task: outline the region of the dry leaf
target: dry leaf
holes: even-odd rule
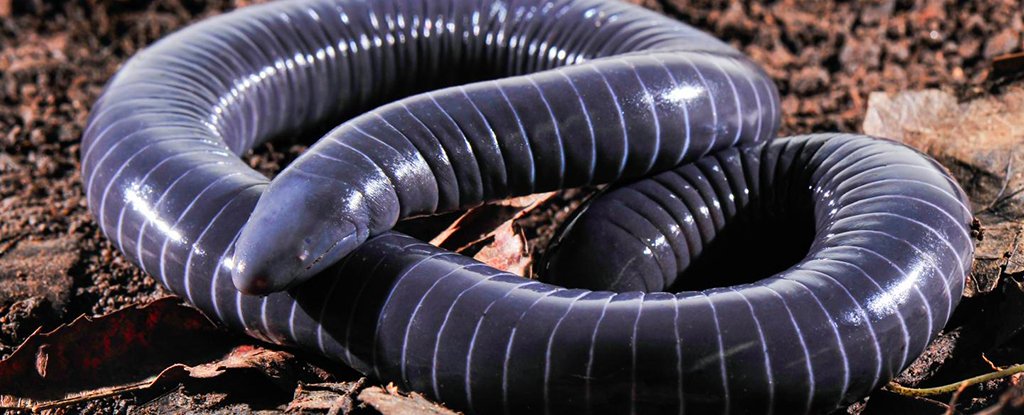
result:
[[[973,269],[973,278],[969,279],[971,286],[969,291],[980,293],[989,292],[995,289],[999,281],[999,277],[1005,273],[1013,275],[1024,271],[1020,267],[1024,260],[1024,253],[1021,245],[1024,241],[1024,222],[1008,221],[990,223],[985,226],[984,239],[976,245]]]
[[[894,139],[926,152],[948,167],[971,197],[974,207],[979,210],[996,208],[1001,213],[1016,219],[1024,218],[1024,175],[1024,86],[1011,88],[1003,95],[983,98],[960,104],[952,94],[937,90],[905,92],[892,96],[882,93],[871,93],[863,128],[866,134]]]
[[[981,98],[960,104],[952,94],[937,90],[905,92],[892,96],[882,93],[871,94],[863,128],[866,134],[895,139],[928,153],[949,169],[970,197],[972,210],[978,215],[984,235],[976,247],[976,258],[964,295],[969,297],[994,290],[1002,276],[1024,274],[1024,256],[1021,252],[1021,234],[1024,221],[1024,86],[1015,86],[1000,95]]]
[[[468,246],[473,245],[486,238],[506,221],[518,218],[534,209],[546,201],[550,200],[557,192],[548,192],[503,200],[472,208],[462,215],[446,229],[431,240],[429,244],[458,252],[465,250]]]
[[[527,276],[532,262],[529,250],[526,245],[526,241],[521,232],[517,232],[513,219],[502,224],[489,235],[491,242],[480,249],[473,258],[492,267],[522,276]]]
[[[361,378],[354,382],[326,383],[303,385],[296,389],[294,398],[287,408],[286,412],[305,412],[309,411],[326,412],[330,415],[351,412],[355,406],[353,394],[363,387],[367,378]]]
[[[358,396],[359,400],[373,407],[384,415],[454,415],[457,413],[428,400],[421,395],[415,392],[405,395],[399,392],[394,386],[389,384],[387,389],[375,386],[364,389]]]
[[[142,306],[133,306],[96,318],[83,316],[48,333],[35,332],[8,357],[0,362],[0,407],[40,408],[65,402],[113,394],[136,387],[148,377],[175,363],[208,361],[224,354],[227,349],[227,337],[198,310],[180,303],[179,299],[167,297]]]
[[[531,269],[532,260],[526,239],[517,225],[517,221],[554,198],[557,192],[549,192],[499,201],[469,210],[444,231],[430,242],[435,245],[468,255],[492,267],[526,277]]]
[[[210,409],[217,413],[235,413],[239,410],[247,410],[251,407],[232,408],[231,403],[237,401],[238,394],[251,404],[255,402],[271,407],[279,407],[288,402],[288,410],[317,409],[308,399],[303,399],[301,382],[310,382],[314,385],[337,385],[335,389],[350,394],[362,384],[362,379],[352,382],[323,384],[333,377],[321,369],[297,358],[292,353],[248,345],[236,347],[219,360],[194,366],[180,364],[172,365],[155,376],[137,384],[131,392],[144,392],[155,393],[169,390],[179,385],[197,388],[201,393],[192,392],[182,396],[181,389],[177,393],[167,394],[161,399],[148,402],[138,408],[138,412],[159,414],[177,410],[181,405],[175,403],[185,398],[190,409]]]

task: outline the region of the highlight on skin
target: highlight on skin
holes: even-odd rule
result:
[[[616,3],[571,2],[496,2],[480,8],[468,1],[438,5],[438,12],[453,13],[451,24],[471,23],[462,33],[443,32],[441,38],[402,33],[404,29],[370,31],[381,39],[410,39],[386,48],[372,48],[365,66],[392,63],[377,70],[396,77],[385,81],[370,75],[371,90],[388,96],[405,94],[428,85],[444,85],[486,78],[497,79],[439,89],[401,99],[345,122],[322,138],[272,182],[235,245],[233,279],[243,293],[264,294],[289,288],[315,275],[322,265],[336,262],[369,237],[387,231],[402,218],[471,206],[498,198],[642,176],[730,146],[751,144],[771,137],[778,126],[777,91],[761,70],[717,39],[651,12]],[[450,56],[429,55],[433,65],[415,72],[424,85],[404,86],[400,77],[387,71],[398,68],[399,59],[419,59],[432,48],[434,53],[450,50]],[[316,222],[316,226],[279,219],[285,213]],[[448,71],[432,66],[446,60],[458,70]],[[520,10],[518,17],[509,22],[503,9]],[[494,22],[482,21],[482,11],[490,12]],[[394,10],[381,5],[381,18]],[[287,242],[267,246],[267,241],[282,239]],[[340,231],[354,225],[355,234]]]
[[[95,104],[82,143],[82,177],[91,210],[103,231],[129,260],[223,324],[269,342],[299,347],[340,361],[377,380],[420,392],[466,413],[566,412],[613,413],[823,413],[860,399],[906,367],[941,329],[959,300],[973,252],[965,195],[943,168],[926,156],[889,140],[844,134],[821,134],[772,140],[779,123],[778,92],[763,71],[729,46],[683,23],[615,0],[297,0],[248,7],[195,24],[152,45],[124,65]],[[521,278],[390,230],[401,218],[461,208],[505,197],[596,183],[616,183],[567,224],[543,264],[549,272],[539,281]],[[271,181],[248,167],[238,156],[266,140],[327,122],[341,123]]]

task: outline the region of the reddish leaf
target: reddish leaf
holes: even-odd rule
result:
[[[175,363],[208,361],[214,357],[223,355],[229,347],[228,337],[196,309],[180,303],[179,299],[168,297],[140,306],[129,307],[100,317],[92,318],[83,316],[48,333],[35,332],[10,356],[0,362],[0,406],[35,405],[39,402],[65,399],[71,395],[90,390],[113,390],[132,385]]]

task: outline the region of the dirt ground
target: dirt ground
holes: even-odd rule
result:
[[[0,356],[7,356],[37,329],[50,330],[81,315],[98,315],[169,294],[122,257],[102,235],[87,211],[79,174],[80,138],[90,107],[105,83],[128,57],[156,39],[188,23],[258,1],[240,0],[74,0],[70,1],[0,0]],[[961,100],[992,95],[1012,86],[1023,65],[1002,58],[1021,51],[1022,4],[1015,1],[956,2],[923,0],[730,2],[718,1],[643,0],[636,2],[689,22],[733,43],[766,69],[780,89],[784,114],[781,135],[823,131],[861,131],[871,93],[937,88]],[[982,289],[959,309],[947,331],[926,356],[899,379],[904,385],[939,385],[979,374],[980,355],[1000,356],[999,366],[1024,362],[1024,341],[1017,334],[1018,327],[991,323],[1007,313],[1024,314],[1024,308],[1006,306],[1021,299],[1000,286],[1000,281],[1017,281],[1022,275],[1007,272],[1005,262],[996,260]],[[147,413],[175,407],[197,411],[283,411],[293,396],[287,392],[271,396],[221,382],[152,396],[126,394],[59,408],[54,411],[116,413],[132,410]],[[1020,405],[1024,392],[1014,377],[973,386],[961,396],[956,411],[972,412],[995,404]],[[901,410],[917,413],[944,413],[949,394],[930,401],[905,398],[884,390],[849,408],[849,412]],[[294,157],[303,146],[267,145],[248,157],[253,166],[271,174]],[[564,216],[564,209],[547,209],[533,215],[527,230],[538,253],[553,228],[552,219]],[[357,388],[366,387],[355,374],[302,354],[298,359],[328,372],[324,377]],[[1002,226],[1022,218],[989,210],[983,226]],[[579,198],[572,193],[562,197],[559,206],[570,205]],[[346,408],[372,412],[363,400]],[[988,338],[1001,336],[998,344]]]

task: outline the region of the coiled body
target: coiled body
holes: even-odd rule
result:
[[[635,7],[605,0],[525,1],[308,0],[252,7],[195,25],[148,48],[125,65],[96,104],[83,141],[83,178],[92,212],[125,255],[212,316],[263,339],[317,350],[371,376],[425,392],[457,408],[484,413],[522,410],[612,412],[821,412],[859,398],[903,368],[941,328],[958,299],[972,251],[963,192],[928,158],[892,142],[856,136],[810,136],[768,142],[778,125],[777,90],[759,69],[728,46],[681,23]],[[553,280],[597,290],[569,289],[520,278],[387,230],[402,218],[468,206],[511,195],[642,177],[682,166],[620,187],[592,203],[566,232],[548,265]],[[745,225],[787,223],[808,241],[794,266],[782,259],[762,280],[726,288],[665,293],[661,290],[692,288],[686,274],[713,252],[736,259],[751,255],[728,248],[753,239]],[[344,117],[411,93],[456,85],[394,101],[350,120],[331,132],[271,182],[246,166],[236,155],[273,136]],[[700,269],[731,273],[727,265]],[[790,245],[788,234],[773,242]]]

